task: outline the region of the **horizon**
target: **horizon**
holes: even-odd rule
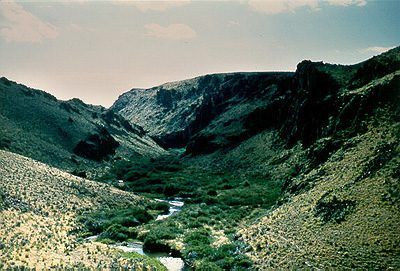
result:
[[[189,78],[184,78],[172,81],[163,82],[159,84],[146,87],[135,87],[122,91],[117,98],[122,95],[132,90],[145,90],[161,86],[167,84],[185,81],[190,80],[209,75],[229,74],[244,73],[296,73],[297,68],[293,70],[284,70],[252,71],[234,71],[220,72],[204,74],[197,75]],[[71,97],[66,99],[62,99],[50,92],[45,89],[38,88],[27,84],[26,83],[17,81],[12,79],[5,76],[0,75],[0,78],[3,77],[10,81],[12,81],[18,84],[23,85],[29,88],[46,92],[52,95],[56,98],[61,101],[66,101],[74,99],[78,99],[89,105],[102,106],[108,108],[110,108],[117,99],[113,100],[109,107],[102,104],[96,104],[84,101],[79,97]],[[349,66],[357,64],[365,61],[373,57],[384,53],[388,51],[397,47],[396,45],[395,47],[390,48],[382,53],[376,54],[367,59],[363,60],[359,62],[347,64],[337,63],[331,63],[325,62],[321,60],[324,64],[329,64]],[[307,61],[307,59],[304,59],[298,63],[303,61]]]
[[[297,64],[303,60],[322,61],[326,63],[349,65],[359,63],[399,45],[400,39],[397,31],[400,25],[400,21],[396,16],[400,10],[400,3],[395,1],[337,0],[320,1],[316,0],[287,1],[249,1],[234,2],[161,1],[157,2],[144,1],[140,2],[115,1],[95,2],[91,1],[53,2],[0,1],[0,56],[4,65],[0,65],[0,75],[29,87],[45,91],[62,100],[78,98],[86,103],[109,107],[122,94],[134,88],[144,89],[167,83],[190,79],[208,74],[246,72],[294,72]]]

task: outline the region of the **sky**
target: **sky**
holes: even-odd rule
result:
[[[77,97],[88,103],[109,106],[123,93],[133,88],[147,88],[167,82],[180,80],[211,73],[242,71],[294,71],[301,60],[307,59],[332,63],[351,64],[365,60],[400,44],[400,1],[344,0],[279,0],[203,1],[91,1],[87,0],[65,1],[16,1],[0,0],[0,75],[31,87],[44,90],[63,100]]]

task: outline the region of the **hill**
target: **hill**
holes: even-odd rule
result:
[[[97,171],[101,171],[113,159],[118,159],[135,154],[153,157],[161,154],[165,151],[160,147],[145,133],[141,127],[127,121],[118,115],[100,106],[88,105],[77,99],[66,101],[60,101],[46,92],[29,88],[11,81],[3,77],[0,81],[0,148],[15,152],[36,159],[45,163],[83,176],[93,174]]]
[[[256,93],[266,89],[271,84],[289,76],[292,73],[233,73],[229,74],[215,74],[202,76],[187,80],[169,83],[148,89],[134,89],[121,95],[110,109],[119,113],[127,119],[134,122],[141,123],[146,131],[164,147],[185,147],[192,136],[208,125],[216,117],[231,107],[241,104],[244,100],[251,99]],[[250,109],[258,105],[249,105]]]
[[[351,67],[307,62],[299,65],[296,75],[302,90],[320,90],[322,104],[311,103],[312,107],[307,110],[302,106],[312,101],[313,92],[299,100],[292,96],[288,115],[283,120],[284,125],[278,125],[281,136],[290,145],[300,142],[308,160],[298,172],[284,183],[284,194],[280,202],[264,216],[242,227],[240,233],[242,240],[250,245],[248,250],[258,269],[288,268],[293,269],[396,269],[400,267],[399,252],[400,233],[395,229],[400,220],[399,206],[400,116],[400,47]],[[316,77],[314,72],[310,73],[315,68],[333,78],[338,89],[325,93],[330,88],[320,81],[320,76]]]
[[[149,201],[136,195],[116,189],[107,185],[80,178],[28,158],[5,151],[0,151],[0,269],[26,270],[23,268],[32,268],[36,270],[63,269],[70,269],[88,270],[100,269],[104,270],[133,268],[140,270],[153,267],[164,271],[163,265],[153,259],[135,254],[125,254],[99,242],[88,242],[81,238],[79,234],[82,227],[79,217],[89,212],[94,212],[98,210],[114,210],[118,208],[144,208]]]
[[[399,46],[385,53],[358,64],[348,66],[328,64],[305,61],[299,64],[296,73],[248,73],[214,74],[177,82],[169,83],[149,89],[134,89],[120,96],[110,109],[119,113],[127,119],[141,124],[155,140],[165,147],[185,147],[187,154],[202,154],[211,153],[219,149],[229,148],[268,128],[279,129],[284,138],[293,143],[300,139],[304,143],[309,144],[318,137],[329,134],[332,130],[344,128],[335,125],[347,125],[343,123],[339,124],[328,123],[328,118],[348,102],[340,98],[351,99],[352,95],[344,95],[347,90],[352,90],[366,85],[373,80],[398,70],[400,65],[399,54]],[[317,132],[315,128],[324,126],[331,125]],[[323,115],[313,116],[315,112]],[[361,108],[368,112],[369,108]]]
[[[281,268],[286,269],[350,269],[395,270],[400,267],[399,254],[400,232],[396,229],[400,221],[400,191],[399,180],[400,144],[400,125],[388,122],[384,117],[375,119],[380,125],[370,123],[368,131],[353,137],[337,150],[332,153],[327,161],[312,169],[292,178],[282,202],[263,216],[242,226],[239,232],[242,240],[250,246],[246,249],[254,262],[256,268],[261,270]]]
[[[2,95],[6,107],[2,107],[2,147],[32,157],[63,169],[76,171],[93,167],[93,178],[101,182],[117,185],[120,189],[112,189],[109,185],[91,182],[9,152],[1,151],[1,215],[11,221],[0,233],[5,253],[1,254],[7,265],[48,267],[41,264],[47,253],[52,256],[52,267],[72,267],[113,268],[112,264],[133,266],[138,262],[158,266],[157,261],[110,250],[107,243],[141,241],[146,252],[163,252],[182,257],[188,265],[197,270],[300,269],[400,269],[400,236],[398,231],[400,195],[399,176],[400,147],[400,46],[361,63],[347,66],[305,60],[299,63],[294,73],[240,73],[208,75],[144,90],[134,90],[122,95],[110,110],[84,104],[77,100],[62,102],[47,94],[1,79]],[[167,210],[169,205],[134,196],[131,191],[152,198],[177,198],[185,204],[178,212],[164,220],[156,220],[154,215]],[[104,244],[87,242],[82,238],[96,234]],[[26,229],[35,227],[51,228],[30,235]],[[152,138],[168,150],[164,151]],[[50,252],[52,245],[60,249]],[[96,253],[90,248],[97,245]],[[145,130],[136,125],[136,120]],[[132,122],[127,122],[120,114]]]
[[[133,90],[119,99],[112,108],[128,118],[130,110],[138,106],[147,110],[146,115],[154,114],[147,129],[165,147],[184,147],[184,155],[178,159],[154,160],[137,166],[137,160],[128,165],[116,165],[107,178],[112,179],[113,174],[127,181],[128,189],[158,195],[186,197],[187,207],[168,221],[147,225],[144,238],[158,236],[157,243],[181,250],[184,258],[199,270],[249,269],[248,260],[259,270],[280,268],[289,269],[400,269],[398,246],[400,239],[396,226],[399,221],[399,177],[398,173],[400,132],[400,46],[361,63],[347,66],[307,61],[300,62],[295,73],[272,73],[211,75],[165,85],[147,90]],[[169,93],[168,107],[163,102],[163,92]],[[209,83],[198,84],[204,80]]]

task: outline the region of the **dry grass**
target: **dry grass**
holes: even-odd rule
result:
[[[244,227],[240,232],[244,241],[251,245],[249,254],[255,262],[256,268],[261,270],[278,268],[287,269],[359,269],[396,270],[400,269],[400,232],[398,226],[400,222],[400,212],[399,203],[386,200],[389,191],[398,185],[398,180],[392,173],[400,163],[398,129],[388,125],[381,124],[379,128],[370,127],[368,132],[352,139],[348,149],[340,149],[326,162],[303,177],[313,179],[313,188],[301,194],[291,197],[289,201],[277,208],[248,228]],[[355,207],[345,216],[345,220],[341,222],[324,222],[315,212],[315,206],[322,197],[327,199],[335,197],[341,200],[350,200],[355,202]],[[395,153],[393,159],[382,165],[376,173],[367,174],[360,178],[366,172],[368,164],[371,160],[380,155],[378,145],[394,143]]]
[[[3,195],[3,205],[0,211],[0,268],[26,267],[41,270],[54,268],[103,269],[134,267],[139,271],[145,266],[151,267],[152,262],[140,256],[127,258],[117,251],[101,243],[82,241],[70,231],[79,228],[76,219],[78,215],[85,211],[95,210],[99,208],[108,208],[143,204],[144,200],[136,195],[118,190],[107,185],[90,181],[76,177],[28,158],[4,151],[0,151],[0,191]],[[163,270],[162,266],[157,264],[157,270]]]

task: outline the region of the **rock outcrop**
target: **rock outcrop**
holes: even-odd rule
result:
[[[208,75],[173,83],[169,83],[149,89],[134,89],[120,96],[111,109],[119,113],[132,122],[140,123],[149,134],[164,147],[185,147],[191,138],[198,132],[209,125],[211,121],[224,112],[231,106],[247,99],[252,99],[274,82],[283,80],[291,75],[291,73],[233,73],[231,74],[220,74]]]
[[[105,158],[109,155],[115,154],[115,151],[119,144],[110,134],[105,127],[100,127],[98,132],[94,134],[89,135],[86,139],[80,141],[73,150],[75,154],[93,160],[100,161]]]
[[[194,155],[210,153],[220,149],[230,148],[267,128],[277,129],[288,144],[292,145],[299,141],[309,147],[320,138],[331,136],[338,132],[353,133],[362,128],[362,120],[382,105],[398,110],[399,98],[399,77],[397,72],[400,66],[399,52],[400,48],[395,48],[381,55],[359,64],[349,66],[326,64],[319,62],[304,61],[299,63],[295,73],[241,73],[208,75],[188,80],[166,84],[146,90],[132,90],[122,95],[114,104],[112,109],[120,113],[128,119],[142,124],[152,137],[165,147],[186,147],[186,154]]]

